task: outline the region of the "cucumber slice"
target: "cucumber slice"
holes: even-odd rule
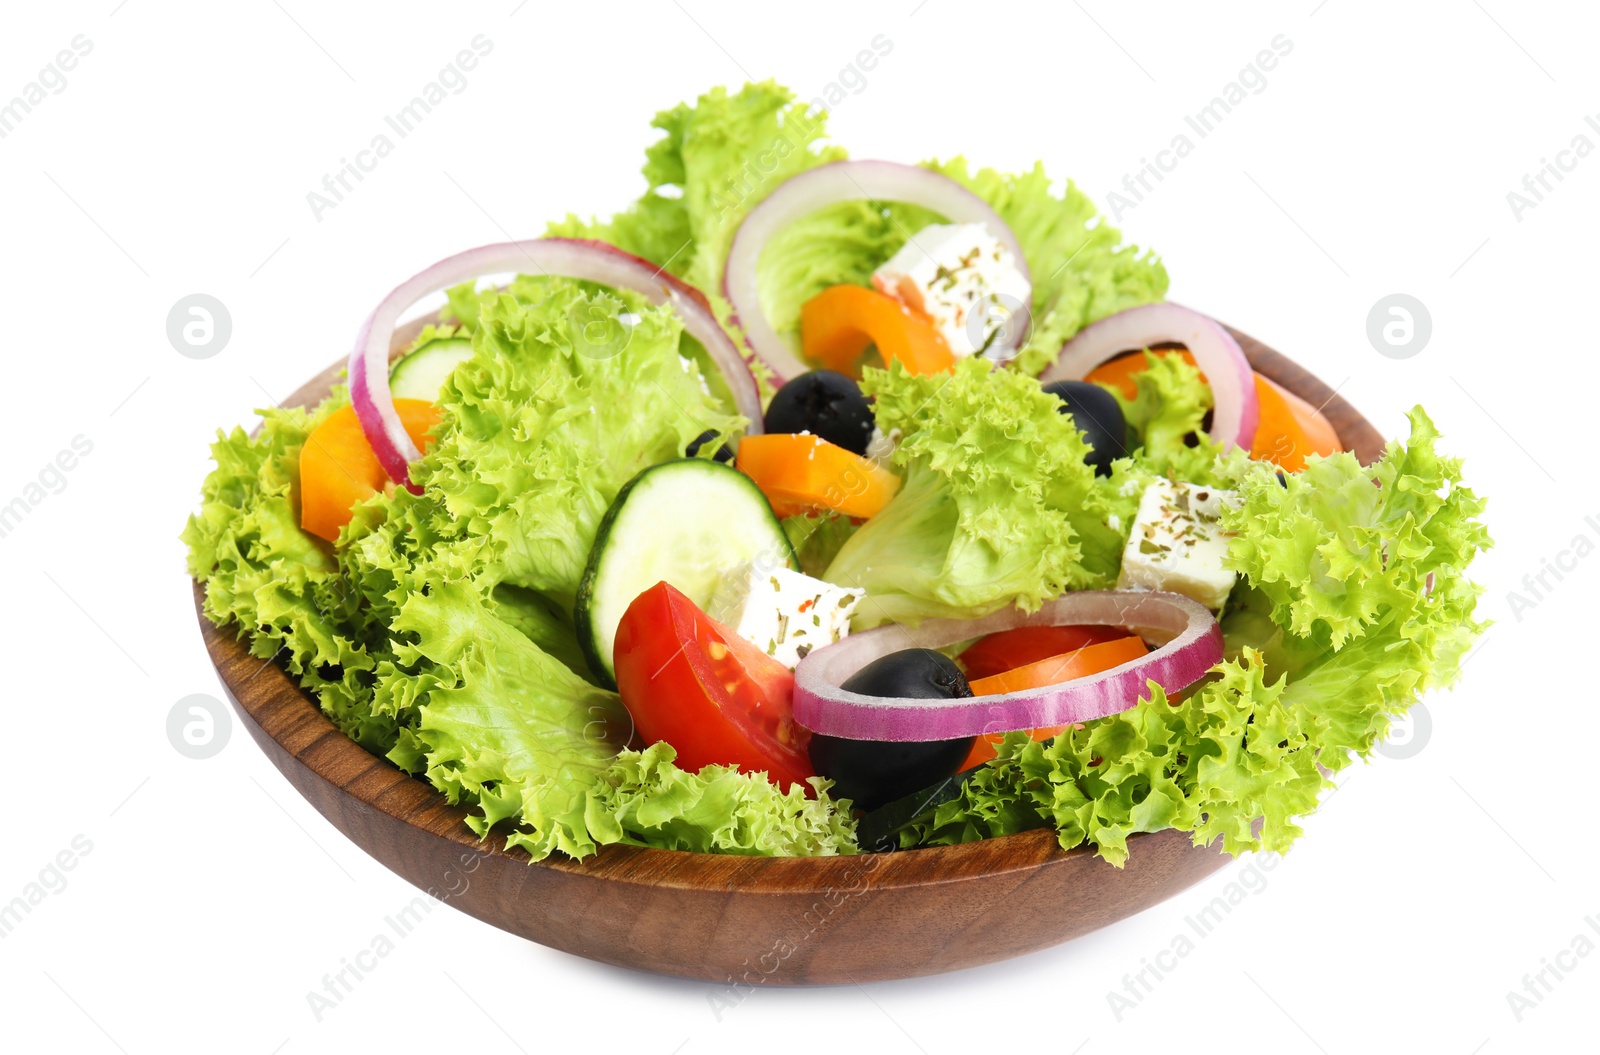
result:
[[[791,544],[765,496],[749,478],[734,468],[702,458],[667,461],[643,470],[622,489],[601,522],[577,596],[575,618],[579,638],[592,672],[608,687],[615,688],[613,650],[617,628],[628,606],[644,591],[665,580],[704,609],[724,573],[743,563],[758,558],[797,569],[799,564]]]
[[[443,385],[458,364],[472,357],[473,351],[471,340],[464,338],[443,338],[430,341],[407,354],[392,367],[389,378],[391,393],[395,398],[409,398],[435,402]]]

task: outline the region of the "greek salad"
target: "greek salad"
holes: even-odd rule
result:
[[[287,669],[346,735],[470,808],[470,824],[532,854],[584,857],[609,844],[755,855],[828,855],[956,843],[1045,827],[1121,866],[1132,834],[1177,828],[1231,851],[1288,848],[1340,769],[1369,754],[1421,693],[1450,683],[1480,630],[1468,565],[1489,542],[1476,497],[1421,408],[1378,461],[1361,465],[1320,410],[1258,374],[1225,326],[1167,300],[1163,263],[1123,241],[1075,186],[968,165],[852,160],[824,137],[822,116],[770,82],[710,94],[657,116],[642,198],[609,221],[560,220],[541,238],[482,247],[442,260],[399,286],[368,315],[350,355],[347,380],[315,408],[265,409],[258,431],[219,433],[200,505],[183,534],[208,617]],[[448,303],[396,360],[389,353],[401,315],[440,292]]]

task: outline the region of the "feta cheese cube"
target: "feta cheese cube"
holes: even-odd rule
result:
[[[784,567],[772,567],[769,562],[757,558],[732,569],[722,578],[707,609],[707,614],[792,670],[808,652],[841,639],[849,634],[851,616],[865,594],[864,590],[843,588]]]
[[[1236,573],[1223,565],[1229,535],[1220,529],[1219,518],[1223,507],[1237,504],[1235,492],[1163,479],[1148,486],[1142,496],[1132,532],[1124,551],[1117,587],[1167,591],[1183,594],[1216,611],[1222,607],[1235,582]]]
[[[1031,284],[1019,268],[1014,254],[981,223],[932,225],[920,231],[872,275],[874,287],[929,319],[944,337],[952,353],[961,358],[986,350],[1016,311],[1030,302]]]

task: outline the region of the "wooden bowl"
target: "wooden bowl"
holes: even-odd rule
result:
[[[1132,837],[1126,868],[1112,868],[1086,848],[1061,851],[1053,831],[1042,830],[957,846],[834,858],[788,859],[738,857],[612,846],[581,862],[564,859],[535,863],[497,834],[480,843],[464,823],[467,810],[343,736],[277,665],[264,666],[229,629],[220,631],[201,615],[201,630],[225,691],[255,741],[301,795],[359,847],[420,889],[485,922],[547,946],[608,963],[723,984],[795,985],[864,982],[940,973],[1008,958],[1066,941],[1158,904],[1229,863],[1217,848],[1194,848],[1187,833],[1171,831]],[[1234,331],[1255,369],[1324,411],[1349,449],[1368,462],[1382,452],[1382,439],[1365,419],[1314,376],[1260,343]],[[290,396],[289,406],[320,402],[340,372],[341,362]],[[420,322],[395,335],[395,354],[409,345]]]

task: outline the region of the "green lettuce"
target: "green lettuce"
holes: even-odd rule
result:
[[[446,514],[471,537],[485,542],[492,579],[530,590],[570,611],[601,519],[623,485],[645,467],[682,455],[689,442],[708,429],[726,438],[742,430],[742,419],[723,413],[703,388],[701,372],[678,356],[681,323],[671,309],[653,307],[636,295],[586,290],[576,283],[552,283],[537,304],[505,292],[482,303],[474,335],[475,357],[458,367],[440,400],[448,413],[415,476]]]
[[[905,842],[951,842],[1045,825],[1121,864],[1130,835],[1174,827],[1232,850],[1288,847],[1334,771],[1367,754],[1421,692],[1450,683],[1480,630],[1467,565],[1489,541],[1457,461],[1438,455],[1432,423],[1414,411],[1412,437],[1370,468],[1337,454],[1286,478],[1235,453],[1224,459],[1198,429],[1210,398],[1196,371],[1173,356],[1153,364],[1124,408],[1139,447],[1104,480],[1087,469],[1083,438],[1032,378],[1084,324],[1166,293],[1161,261],[1127,245],[1071,183],[1057,190],[1041,169],[1009,177],[956,160],[928,163],[989,201],[1017,234],[1033,271],[1033,332],[1013,371],[968,362],[947,378],[916,378],[895,367],[865,377],[881,428],[902,434],[892,463],[904,486],[883,512],[858,528],[842,517],[796,518],[786,524],[808,569],[869,592],[858,624],[1035,607],[1065,590],[1110,586],[1140,490],[1158,475],[1237,489],[1229,558],[1242,574],[1223,623],[1228,655],[1208,679],[1174,701],[1155,688],[1134,708],[1038,745],[1017,734],[948,801],[905,829]],[[584,856],[611,842],[752,855],[853,853],[849,804],[730,769],[679,770],[667,745],[632,752],[621,701],[586,678],[570,611],[599,521],[620,487],[642,467],[679,455],[705,430],[724,440],[742,431],[719,379],[670,311],[587,283],[518,275],[502,290],[454,287],[435,335],[470,335],[476,353],[445,383],[434,441],[412,473],[423,494],[399,489],[364,502],[332,548],[298,529],[298,456],[310,429],[349,398],[339,389],[318,409],[265,411],[260,432],[219,434],[201,505],[184,530],[191,572],[204,587],[206,616],[248,638],[253,655],[282,664],[347,734],[470,807],[474,831],[498,830],[534,855]],[[826,140],[824,120],[776,84],[715,91],[656,117],[663,136],[646,151],[644,196],[607,222],[560,221],[551,234],[604,239],[700,286],[725,324],[731,313],[719,295],[726,251],[747,212],[791,175],[845,155]],[[773,239],[762,259],[762,304],[779,330],[793,336],[802,303],[833,283],[861,283],[933,215],[905,204],[856,202],[816,211]]]
[[[585,814],[591,837],[598,843],[623,843],[689,851],[764,856],[829,856],[856,853],[855,828],[847,800],[831,801],[826,794],[830,781],[810,777],[814,798],[797,785],[781,791],[764,773],[744,774],[733,768],[711,764],[692,774],[671,764],[676,752],[663,741],[640,751],[622,751],[588,791]]]
[[[970,617],[1013,604],[1029,611],[1068,589],[1105,588],[1115,580],[1126,535],[1110,526],[1113,493],[1083,460],[1089,449],[1068,415],[1059,414],[1060,402],[1031,378],[1010,371],[993,372],[984,360],[967,360],[950,375],[910,375],[899,366],[866,372],[862,388],[874,399],[878,428],[902,434],[891,464],[904,475],[902,488],[889,503],[846,541],[824,574],[830,582],[866,589],[867,599],[857,618],[862,626],[888,621],[911,622],[933,616]]]
[[[1136,376],[1136,393],[1130,400],[1116,386],[1104,386],[1120,402],[1129,431],[1130,456],[1113,462],[1111,482],[1104,490],[1117,523],[1130,523],[1136,517],[1139,499],[1149,484],[1159,479],[1181,480],[1188,483],[1232,489],[1244,475],[1260,468],[1238,449],[1225,454],[1203,429],[1204,416],[1212,407],[1212,395],[1199,370],[1176,355],[1156,355],[1145,351],[1147,368]]]
[[[327,545],[300,529],[297,499],[300,451],[310,430],[349,400],[340,388],[313,413],[298,409],[263,409],[261,430],[253,438],[237,428],[219,436],[211,448],[215,467],[204,480],[200,511],[190,516],[181,537],[188,548],[188,571],[205,589],[204,613],[217,626],[232,626],[264,664],[276,660],[321,701],[323,709],[343,732],[371,751],[388,751],[398,734],[394,719],[371,712],[373,674],[388,647],[385,628],[350,589]]]
[[[846,156],[840,147],[823,147],[826,113],[814,114],[787,89],[771,81],[749,84],[735,93],[719,87],[702,95],[695,104],[682,104],[659,113],[651,124],[665,134],[647,149],[643,171],[648,189],[634,205],[604,222],[569,217],[549,227],[549,235],[601,239],[658,264],[711,295],[720,290],[723,265],[736,230],[751,208],[786,179],[818,164]]]
[[[1417,408],[1409,443],[1392,443],[1380,461],[1364,467],[1350,453],[1310,459],[1306,469],[1283,480],[1260,463],[1236,475],[1240,504],[1224,515],[1224,526],[1234,533],[1228,558],[1245,579],[1222,624],[1230,657],[1174,705],[1155,683],[1132,709],[1085,725],[1043,744],[1009,734],[996,760],[966,780],[957,796],[909,824],[900,834],[904,845],[952,843],[1045,826],[1056,827],[1063,848],[1091,843],[1108,862],[1122,864],[1130,834],[1173,828],[1189,831],[1198,846],[1220,838],[1226,851],[1286,850],[1301,833],[1298,819],[1314,811],[1334,772],[1368,755],[1422,692],[1453,683],[1465,655],[1485,626],[1473,616],[1481,589],[1466,576],[1469,564],[1491,542],[1480,519],[1485,503],[1460,481],[1460,461],[1439,454],[1434,424]]]
[[[838,854],[856,850],[848,805],[828,798],[825,782],[781,791],[765,775],[712,766],[694,775],[676,768],[670,747],[623,751],[631,731],[619,698],[586,680],[569,608],[600,518],[619,488],[641,467],[676,456],[704,429],[731,437],[743,421],[720,411],[693,364],[679,358],[680,325],[670,311],[577,283],[527,279],[505,292],[458,291],[455,298],[473,333],[475,356],[457,369],[441,394],[442,417],[425,457],[411,468],[424,493],[395,489],[359,504],[333,548],[298,528],[298,455],[312,428],[349,399],[341,388],[315,410],[267,410],[260,432],[219,435],[201,506],[185,528],[190,572],[206,587],[206,616],[247,636],[263,663],[278,659],[346,733],[470,808],[470,825],[482,836],[497,827],[537,859],[558,852],[582,858],[608,842],[744,854]]]
[[[1256,591],[1249,603],[1222,623],[1232,647],[1260,643],[1289,682],[1287,699],[1325,717],[1331,729],[1327,767],[1336,770],[1348,764],[1350,752],[1364,758],[1420,693],[1455,681],[1462,660],[1487,626],[1473,615],[1482,589],[1466,574],[1474,555],[1493,544],[1480,518],[1486,502],[1461,482],[1461,461],[1438,453],[1436,427],[1419,406],[1410,412],[1411,441],[1393,444],[1375,464],[1363,467],[1349,452],[1310,460],[1303,471],[1291,474],[1255,473],[1240,486],[1241,505],[1224,515],[1223,525],[1235,533],[1228,556]]]
[[[500,821],[521,818],[521,840],[540,858],[556,848],[578,857],[581,847],[583,791],[605,769],[630,732],[626,714],[616,694],[594,687],[534,645],[514,627],[490,613],[475,590],[463,583],[434,583],[427,593],[414,593],[405,603],[393,629],[408,640],[397,649],[401,661],[427,667],[416,735],[425,755],[427,776],[452,802],[471,801],[481,809],[468,822],[481,835]]]
[[[465,583],[435,583],[428,592],[411,595],[393,629],[407,641],[397,648],[400,662],[422,671],[423,690],[411,746],[430,780],[452,801],[473,806],[467,823],[481,836],[500,825],[509,845],[522,847],[537,861],[557,851],[581,859],[605,844],[624,843],[670,849],[761,855],[829,855],[855,852],[854,831],[846,803],[835,803],[826,796],[828,782],[812,777],[812,798],[799,786],[781,792],[764,773],[745,774],[729,767],[709,766],[692,775],[676,767],[672,748],[660,743],[640,752],[619,750],[633,730],[619,697],[578,677],[492,611],[478,590]]]
[[[1283,698],[1284,682],[1267,682],[1260,656],[1248,650],[1238,660],[1223,664],[1210,680],[1176,703],[1151,681],[1148,696],[1131,709],[1082,726],[1043,743],[1009,733],[996,760],[968,780],[958,798],[942,804],[902,836],[911,844],[943,844],[1053,825],[1064,849],[1089,842],[1112,865],[1125,863],[1129,835],[1177,828],[1192,832],[1198,845],[1219,837],[1230,854],[1247,849],[1285,850],[1302,833],[1294,819],[1313,810],[1325,781],[1315,763],[1324,723],[1314,714],[1292,707]]]
[[[1128,427],[1137,438],[1139,465],[1155,473],[1195,483],[1206,483],[1201,477],[1210,470],[1219,450],[1203,430],[1203,419],[1213,404],[1213,397],[1199,370],[1176,355],[1159,355],[1145,351],[1146,368],[1135,377],[1137,392],[1130,400],[1115,386],[1107,386],[1121,405]]]
[[[724,323],[730,315],[720,297],[725,259],[739,225],[751,209],[791,176],[847,154],[826,140],[826,111],[813,112],[789,90],[769,81],[731,92],[720,88],[658,115],[653,125],[665,135],[648,149],[644,168],[647,190],[633,206],[604,223],[570,217],[548,229],[552,235],[603,239],[656,263],[706,292]],[[1163,299],[1169,280],[1159,258],[1122,243],[1120,231],[1104,222],[1090,198],[1068,181],[1057,191],[1041,166],[1016,176],[973,167],[963,158],[925,164],[962,184],[990,204],[1017,236],[1032,273],[1032,330],[1015,367],[1035,376],[1053,361],[1062,344],[1087,324],[1123,309]],[[942,218],[922,208],[897,203],[860,201],[831,206],[796,220],[764,249],[758,283],[764,312],[778,334],[797,336],[801,305],[836,284],[867,285],[875,268],[895,254],[917,230]]]

